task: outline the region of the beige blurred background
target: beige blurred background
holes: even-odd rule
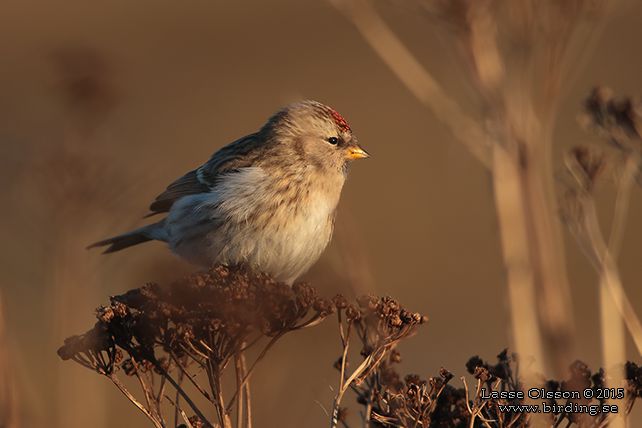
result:
[[[174,258],[161,244],[153,243],[107,257],[83,250],[86,244],[140,224],[150,201],[170,182],[232,140],[256,129],[278,107],[304,97],[328,103],[344,114],[373,158],[354,165],[342,198],[334,242],[307,278],[329,295],[345,288],[354,269],[372,293],[392,295],[410,308],[430,315],[430,324],[401,347],[404,371],[432,375],[442,366],[463,374],[465,360],[476,353],[490,360],[509,343],[507,299],[489,174],[414,97],[374,54],[347,19],[324,1],[132,1],[88,2],[83,1],[5,0],[0,6],[0,156],[2,216],[0,256],[6,340],[1,351],[8,351],[22,427],[146,426],[147,422],[108,382],[75,364],[58,360],[55,351],[65,337],[87,330],[93,323],[93,309],[113,295],[152,280],[169,281],[192,269]],[[334,325],[329,324],[289,336],[273,351],[253,381],[256,427],[308,427],[325,426],[337,375],[331,367],[340,349]],[[583,99],[594,84],[610,85],[617,94],[640,95],[642,2],[615,12],[573,86],[566,88],[556,133],[557,158],[568,147],[592,139],[578,128],[576,117]],[[476,107],[455,57],[421,15],[403,6],[385,8],[388,21],[455,98],[474,113]],[[566,240],[578,332],[576,356],[596,368],[600,354],[596,276],[571,239]],[[624,284],[638,314],[642,314],[640,255],[642,232],[642,191],[634,189],[629,224],[620,261]],[[601,203],[607,223],[611,198],[606,188]]]

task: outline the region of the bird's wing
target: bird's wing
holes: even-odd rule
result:
[[[221,174],[232,172],[240,168],[251,166],[255,163],[259,155],[257,148],[263,145],[257,133],[239,139],[215,152],[209,160],[200,167],[187,173],[170,184],[163,193],[157,196],[149,208],[150,212],[146,217],[151,216],[169,211],[174,203],[179,199],[185,196],[209,192],[216,186],[217,180]]]

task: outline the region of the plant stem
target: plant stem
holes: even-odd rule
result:
[[[149,410],[144,407],[126,388],[115,375],[112,374],[107,376],[121,392],[131,402],[151,421],[156,428],[163,428],[163,425],[151,414]]]
[[[247,423],[247,428],[252,428],[252,421],[251,398],[250,381],[248,377],[245,381],[244,386],[245,390]],[[247,368],[246,361],[244,353],[241,353],[240,360],[243,374],[247,373]]]
[[[188,395],[182,388],[160,364],[156,363],[155,362],[155,366],[162,376],[166,377],[167,379],[181,397],[185,400],[195,413],[203,422],[207,426],[205,427],[213,428],[212,423],[205,417],[203,413],[195,404]]]
[[[237,417],[236,423],[238,428],[243,428],[243,421],[245,390],[243,386],[243,381],[244,373],[243,366],[241,362],[241,354],[235,354],[234,358],[235,362],[236,381],[237,385],[237,390],[241,390],[240,391],[237,396]],[[243,343],[241,349],[244,345]]]

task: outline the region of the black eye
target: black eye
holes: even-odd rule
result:
[[[335,145],[339,144],[340,141],[338,137],[329,137],[327,141],[331,144],[334,145]]]

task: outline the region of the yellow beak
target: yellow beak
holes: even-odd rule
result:
[[[362,159],[367,158],[370,156],[365,150],[358,146],[352,146],[347,149],[346,153],[346,157],[353,160],[356,159]]]

